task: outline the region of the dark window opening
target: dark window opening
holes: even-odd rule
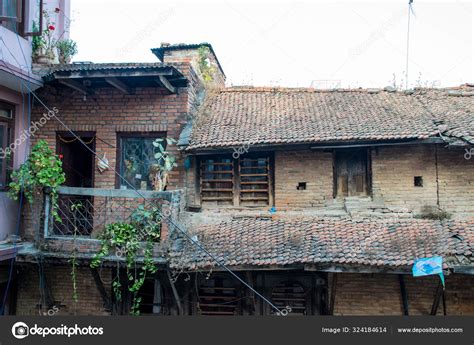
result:
[[[414,179],[414,186],[417,187],[423,187],[423,177],[421,176],[415,176]]]
[[[10,149],[10,146],[13,141],[14,125],[14,107],[15,106],[0,102],[0,144],[1,148],[0,155],[0,190],[5,189],[8,185],[10,181],[10,176],[13,166],[13,153]]]
[[[119,134],[119,148],[118,157],[119,173],[125,178],[126,182],[121,179],[117,182],[120,189],[132,189],[132,187],[141,190],[155,190],[154,172],[158,167],[159,161],[155,156],[157,149],[153,144],[157,139],[166,137],[164,133],[149,133],[145,134],[131,133]],[[166,140],[161,143],[164,147],[166,144]]]
[[[364,196],[369,194],[369,188],[370,162],[367,149],[352,149],[350,150],[336,150],[335,155],[335,162],[334,166],[335,178],[335,197],[360,196]]]
[[[230,280],[222,277],[215,277],[204,281],[200,286],[198,290],[198,298],[197,311],[199,315],[227,316],[240,315],[242,311],[241,305],[242,301],[240,289],[236,288],[234,283]]]
[[[146,279],[142,287],[138,293],[138,297],[141,298],[141,303],[139,309],[141,315],[164,314],[163,303],[163,292],[161,284],[158,279]]]
[[[307,313],[306,306],[308,297],[306,292],[302,285],[296,282],[283,282],[274,287],[272,294],[272,300],[275,305],[281,310],[287,309],[289,311],[288,316],[306,315]]]
[[[299,182],[297,188],[297,190],[306,190],[306,182]]]

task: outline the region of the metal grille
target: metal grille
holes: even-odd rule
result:
[[[144,189],[151,190],[152,186],[149,174],[149,167],[154,164],[158,163],[155,157],[153,142],[156,138],[122,138],[121,141],[122,146],[121,169],[121,173],[132,186],[138,189]],[[123,188],[128,188],[128,185],[124,184]]]
[[[102,231],[103,231],[106,225],[118,222],[128,222],[133,212],[141,205],[146,209],[163,203],[163,199],[147,199],[137,198],[115,197],[87,196],[81,195],[60,195],[58,201],[58,212],[61,222],[53,221],[52,234],[58,236],[71,236],[75,234],[77,236],[90,236],[94,237]]]

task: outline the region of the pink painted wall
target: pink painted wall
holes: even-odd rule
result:
[[[15,137],[18,138],[24,131],[28,129],[28,117],[27,113],[28,109],[27,102],[28,97],[17,92],[15,92],[0,85],[0,100],[15,105]],[[5,239],[8,235],[16,232],[16,227],[18,207],[18,202],[12,200],[8,197],[6,192],[0,192],[0,241]],[[25,161],[28,142],[22,142],[14,151],[13,163],[15,170]]]

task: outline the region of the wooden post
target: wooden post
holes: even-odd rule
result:
[[[96,286],[98,289],[102,298],[104,307],[107,311],[112,311],[112,302],[110,297],[107,292],[99,275],[98,271],[94,268],[90,268],[91,273],[95,282]]]
[[[399,278],[400,290],[402,298],[403,306],[403,315],[407,316],[409,315],[409,311],[408,298],[405,283],[404,278],[405,277],[401,274],[398,275]]]
[[[434,299],[430,315],[436,315],[439,305],[440,300],[444,292],[443,289],[442,283],[440,282],[437,288]]]
[[[169,270],[167,270],[167,274],[170,284],[178,309],[178,315],[183,315],[183,310],[180,298],[175,285],[172,278]]]
[[[50,190],[49,188],[45,188],[43,192],[44,194],[44,216],[43,237],[47,238],[49,234],[49,225],[51,217],[51,203]],[[39,233],[37,233],[36,236],[37,243],[38,243],[40,238]]]
[[[338,277],[336,273],[334,273],[333,276],[332,284],[331,289],[331,293],[329,309],[328,313],[329,315],[333,315],[334,314],[335,298],[336,294],[337,278]]]

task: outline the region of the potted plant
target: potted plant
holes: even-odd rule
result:
[[[71,58],[78,53],[76,42],[71,39],[64,39],[60,40],[56,43],[56,47],[58,51],[58,55],[59,61],[62,64],[67,64],[71,62]]]
[[[41,36],[37,36],[33,38],[32,47],[33,56],[34,62],[45,64],[49,64],[53,63],[55,59],[55,55],[54,51],[56,46],[56,41],[54,37],[54,32],[56,28],[55,23],[51,19],[50,15],[47,10],[43,10],[43,15],[44,21],[46,25],[45,29],[41,31]],[[36,27],[36,22],[32,24]]]

